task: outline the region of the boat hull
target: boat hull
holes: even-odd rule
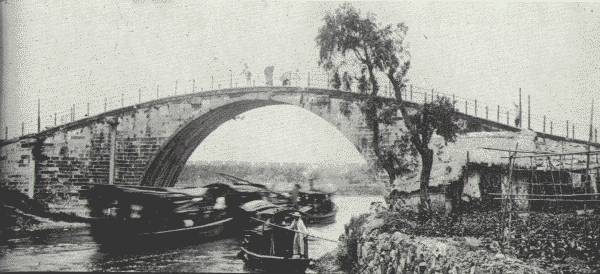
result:
[[[307,224],[328,224],[335,223],[338,209],[336,205],[333,211],[321,214],[317,214],[308,212],[304,214],[304,218],[303,218]]]
[[[227,218],[203,225],[142,233],[129,231],[126,224],[116,224],[108,220],[98,220],[92,226],[92,235],[96,241],[106,246],[125,247],[141,247],[139,248],[161,245],[177,245],[205,241],[211,239],[217,238],[227,232],[234,218]]]
[[[276,256],[272,256],[260,254],[251,251],[243,247],[242,246],[240,256],[246,263],[250,268],[259,268],[266,271],[276,273],[304,273],[310,264],[311,260],[307,258],[287,258]]]

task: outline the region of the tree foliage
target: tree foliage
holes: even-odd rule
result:
[[[390,178],[390,183],[394,182],[396,176],[405,172],[409,164],[401,157],[415,149],[421,156],[422,166],[421,177],[421,202],[425,209],[430,209],[427,191],[434,153],[428,146],[433,134],[437,133],[447,141],[454,141],[458,128],[454,122],[454,108],[447,98],[442,98],[423,106],[414,114],[409,113],[402,98],[402,93],[406,92],[407,76],[410,66],[410,56],[405,40],[408,29],[405,23],[380,25],[373,14],[363,15],[349,4],[343,4],[332,13],[327,13],[323,19],[324,23],[317,35],[316,42],[319,47],[319,64],[329,71],[335,71],[339,80],[338,70],[345,69],[345,73],[352,73],[357,81],[357,86],[361,93],[370,95],[361,109],[365,114],[368,125],[373,132],[373,149],[378,158],[378,164],[386,170]],[[380,124],[393,124],[397,111],[402,113],[412,148],[403,150],[398,147],[382,147],[380,140]],[[378,95],[381,80],[390,82],[393,87],[396,103],[390,107],[385,107]]]

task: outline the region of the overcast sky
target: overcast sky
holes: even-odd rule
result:
[[[223,86],[228,85],[229,69],[239,78],[246,63],[255,76],[260,77],[265,66],[274,64],[276,77],[286,70],[317,71],[317,50],[314,40],[324,14],[338,6],[340,2],[250,2],[142,0],[126,1],[7,1],[1,3],[2,10],[3,68],[0,125],[10,127],[10,135],[20,131],[20,122],[25,120],[28,130],[35,130],[36,99],[41,96],[44,125],[53,123],[52,112],[59,112],[66,119],[70,105],[76,102],[78,111],[83,111],[87,102],[92,101],[92,111],[102,109],[104,97],[109,97],[109,103],[118,104],[121,91],[137,101],[137,91],[141,87],[145,98],[152,98],[158,84],[161,94],[173,92],[176,80],[179,92],[192,90],[192,79],[196,79],[196,90],[210,88],[210,74],[215,76]],[[531,96],[534,114],[546,114],[552,120],[576,120],[578,137],[583,135],[585,124],[589,123],[589,111],[592,98],[600,98],[600,3],[464,3],[446,2],[424,3],[389,2],[360,2],[353,4],[362,11],[375,13],[381,23],[405,22],[409,28],[408,37],[412,58],[412,66],[409,76],[414,85],[436,89],[496,105],[510,106],[517,101],[519,88]],[[600,127],[600,99],[596,99],[595,125]],[[310,137],[298,139],[301,145]]]

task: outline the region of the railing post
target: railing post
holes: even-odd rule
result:
[[[553,121],[550,121],[550,134],[553,134]]]
[[[211,90],[214,89],[214,77],[215,76],[211,75]]]
[[[478,111],[477,104],[477,100],[474,100],[474,116],[477,117],[477,109]]]
[[[73,104],[72,107],[72,112],[71,119],[72,117],[71,122],[74,122],[75,118],[75,104]]]
[[[139,88],[138,91],[138,104],[141,103],[141,88]]]
[[[41,130],[41,126],[40,109],[40,100],[38,96],[37,105],[37,132],[39,133]]]
[[[8,126],[5,126],[5,140],[8,140]]]
[[[22,122],[21,125],[21,133],[22,131],[21,136],[25,135],[24,132],[24,122]]]
[[[86,104],[86,116],[89,116],[90,112],[90,104],[88,101]]]
[[[506,124],[509,125],[510,125],[509,118],[509,111],[507,111],[506,114]]]
[[[159,86],[157,83],[156,90],[156,99],[157,99],[161,98],[159,96]]]
[[[411,83],[410,88],[410,101],[413,101],[413,86]]]
[[[500,107],[501,106],[497,105],[497,121],[499,124],[500,120],[499,122],[500,116]]]
[[[193,79],[192,82],[192,93],[195,93],[195,79]]]
[[[125,93],[121,92],[121,106],[124,107],[124,94]]]
[[[431,103],[435,102],[434,101],[434,89],[431,89]]]
[[[107,99],[105,96],[104,101],[104,112],[108,111],[107,110]]]
[[[307,74],[307,87],[310,87],[311,85],[310,71],[308,71]]]
[[[427,102],[427,92],[425,92],[427,91],[423,92],[424,98],[424,104],[428,103]]]
[[[595,142],[598,143],[598,129],[597,128],[594,130],[595,134]]]
[[[54,116],[54,126],[57,126],[57,114],[55,111]]]
[[[489,120],[488,111],[488,107],[486,104],[485,108],[486,114],[485,118],[486,116],[486,120]]]
[[[572,123],[572,133],[571,138],[574,139],[575,139],[575,125],[576,124]]]
[[[456,107],[455,104],[456,106],[455,94],[452,94],[452,102],[453,108],[457,108]]]
[[[566,138],[569,138],[569,120],[566,120]]]
[[[544,115],[543,118],[543,133],[547,132],[546,131],[546,115]]]
[[[178,80],[176,80],[175,83],[174,95],[176,96],[177,94],[178,84]]]
[[[468,114],[468,100],[465,100],[465,114]]]

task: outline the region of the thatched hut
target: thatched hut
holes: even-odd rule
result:
[[[585,146],[549,140],[537,137],[533,131],[522,131],[520,132],[477,132],[460,135],[454,143],[444,143],[443,138],[434,138],[430,145],[436,156],[433,164],[430,182],[431,203],[436,208],[451,211],[455,208],[476,205],[491,208],[500,207],[500,194],[514,194],[515,209],[526,209],[539,208],[544,203],[528,201],[528,194],[577,192],[573,174],[580,174],[585,166],[585,155],[570,157],[566,159],[551,158],[543,159],[517,158],[513,164],[512,183],[508,181],[509,169],[508,151],[492,150],[487,148],[546,153],[559,153],[567,151],[585,151]],[[392,194],[395,207],[415,207],[419,202],[419,169],[398,179],[393,187]],[[591,181],[599,183],[600,177],[596,176]],[[590,191],[597,192],[596,183]],[[556,169],[560,164],[560,171]]]

